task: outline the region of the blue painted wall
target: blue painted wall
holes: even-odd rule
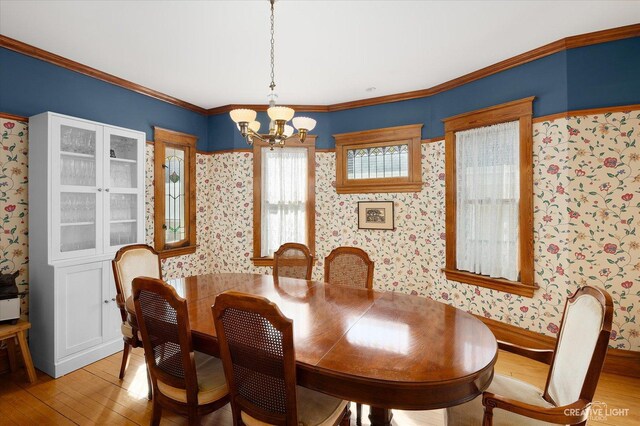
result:
[[[640,37],[623,40],[568,50],[568,100],[569,110],[574,110],[640,103]]]
[[[567,111],[567,56],[565,51],[495,74],[429,97],[326,113],[299,113],[318,119],[318,126],[312,133],[318,135],[317,148],[331,148],[335,146],[332,134],[411,124],[423,123],[422,138],[440,137],[445,133],[442,119],[461,113],[530,96],[536,96],[534,103],[534,115],[538,116]],[[210,151],[246,147],[245,143],[239,135],[229,139],[226,130],[235,126],[227,113],[209,117],[209,147]],[[265,114],[259,114],[259,120],[265,129],[268,122]]]
[[[481,79],[430,97],[327,113],[299,113],[315,118],[319,123],[312,133],[318,135],[317,148],[334,148],[333,134],[409,124],[424,123],[422,138],[440,137],[444,133],[442,119],[457,114],[529,96],[536,96],[534,103],[534,117],[570,110],[640,103],[640,37],[579,48],[557,53]],[[227,113],[208,117],[9,50],[0,48],[0,111],[19,115],[30,116],[45,111],[52,111],[144,131],[152,139],[152,126],[156,125],[197,135],[199,149],[209,151],[243,148],[248,147]],[[266,113],[259,113],[258,118],[264,131],[269,123]]]
[[[312,132],[318,135],[317,148],[334,148],[333,134],[409,124],[423,123],[422,138],[440,137],[445,133],[442,119],[461,113],[529,96],[536,96],[534,103],[534,116],[542,116],[571,110],[640,103],[640,37],[573,49],[551,55],[481,79],[430,97],[314,115],[319,121],[318,128]],[[226,113],[221,116],[209,116],[209,149],[213,151],[246,146],[239,135],[229,139],[222,131],[222,127],[233,128],[233,123]]]
[[[148,140],[153,140],[153,125],[188,133],[198,136],[198,148],[204,150],[208,149],[207,132],[208,121],[206,116],[123,88],[7,49],[0,48],[0,111],[27,117],[47,111],[51,111],[114,125],[146,132]]]

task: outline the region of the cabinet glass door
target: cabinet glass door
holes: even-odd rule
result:
[[[83,121],[60,117],[55,117],[52,124],[53,153],[55,161],[53,161],[53,222],[54,236],[53,245],[54,255],[58,258],[67,258],[95,254],[100,247],[102,198],[100,193],[102,182],[102,136],[101,127]]]
[[[143,203],[138,194],[140,185],[144,184],[143,173],[144,161],[143,154],[144,143],[139,134],[120,129],[105,127],[104,136],[106,150],[105,155],[108,159],[105,171],[105,179],[107,186],[106,215],[107,219],[106,230],[105,250],[114,251],[122,246],[140,242],[143,229]]]
[[[87,129],[69,125],[61,124],[60,129],[60,181],[62,185],[95,187],[97,186],[96,175],[96,145],[97,133],[95,129]]]
[[[97,194],[84,192],[60,192],[60,243],[59,245],[61,253],[95,249],[97,245],[96,237],[97,219]]]

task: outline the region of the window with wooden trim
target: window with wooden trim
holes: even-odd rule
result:
[[[338,193],[412,192],[419,192],[422,186],[421,147],[421,124],[411,125],[340,134],[334,135],[336,146],[336,188]]]
[[[192,253],[196,251],[196,183],[195,179],[196,159],[196,147],[197,137],[187,134],[165,129],[154,127],[154,244],[157,251],[164,257],[168,257]]]
[[[533,230],[532,123],[532,97],[519,100],[463,114],[445,119],[446,205],[446,266],[443,270],[448,279],[530,297],[534,294]]]
[[[284,243],[295,242],[304,244],[310,249],[311,255],[315,254],[315,137],[309,134],[303,144],[296,139],[287,142],[285,147],[271,147],[266,143],[254,140],[253,151],[253,171],[254,175],[253,186],[254,195],[253,204],[253,263],[258,266],[273,266],[273,253]]]

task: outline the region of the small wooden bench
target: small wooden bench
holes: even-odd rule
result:
[[[14,338],[17,338],[20,348],[25,368],[30,382],[33,383],[36,381],[36,373],[33,364],[28,345],[26,340],[25,331],[31,327],[30,323],[26,321],[20,320],[17,324],[13,325],[9,324],[0,324],[0,341],[7,340],[7,349],[10,369],[13,373],[17,368],[17,363]]]

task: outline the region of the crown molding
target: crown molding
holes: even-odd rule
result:
[[[323,106],[315,105],[306,106],[300,105],[296,107],[296,111],[330,112],[363,107],[427,97],[446,91],[494,74],[565,50],[618,40],[640,36],[640,24],[625,26],[564,38],[481,69],[432,87],[425,89],[340,103]],[[247,108],[256,109],[257,105],[227,105],[208,110],[209,115],[224,113],[236,108]],[[266,110],[266,106],[261,105],[259,110]]]
[[[383,96],[327,105],[290,105],[298,112],[330,112],[428,97],[497,73],[565,50],[640,36],[640,23],[631,25],[567,37],[462,76],[429,88]],[[214,115],[226,113],[237,108],[248,108],[260,111],[266,111],[269,105],[247,104],[231,104],[208,109],[201,107],[160,92],[104,72],[0,34],[0,46],[59,66],[127,89],[205,115]]]
[[[63,57],[0,34],[0,46],[13,51],[30,56],[79,73],[104,81],[147,96],[202,114],[208,114],[206,109],[160,92],[118,77]]]

